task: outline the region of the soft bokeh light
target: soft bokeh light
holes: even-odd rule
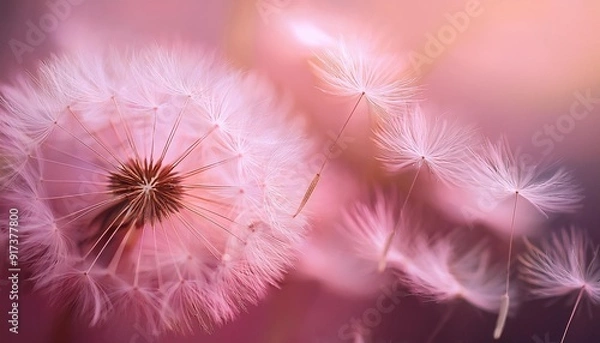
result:
[[[332,38],[323,31],[316,26],[308,22],[304,21],[290,21],[289,25],[294,35],[303,43],[311,47],[317,47],[326,46],[334,42],[333,41]]]

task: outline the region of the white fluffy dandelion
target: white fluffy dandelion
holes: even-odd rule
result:
[[[295,170],[297,175],[308,176],[305,162],[307,143],[299,129],[287,120],[288,108],[276,105],[275,94],[256,79],[237,73],[218,63],[214,57],[177,49],[167,50],[156,47],[133,53],[85,54],[58,57],[44,64],[35,78],[24,79],[15,87],[5,87],[2,92],[7,113],[0,136],[13,161],[23,161],[12,166],[17,176],[7,189],[27,226],[22,227],[23,258],[31,265],[37,286],[48,291],[57,302],[74,304],[95,325],[116,310],[130,310],[148,324],[149,329],[156,333],[167,330],[192,331],[199,323],[205,327],[232,319],[246,304],[258,301],[266,292],[268,285],[277,283],[292,260],[297,245],[303,238],[306,221],[303,215],[294,219],[290,216],[303,194],[295,179],[287,177],[288,170]],[[8,129],[27,137],[16,144],[7,144]]]
[[[531,293],[535,298],[544,298],[565,296],[577,292],[577,297],[562,337],[561,343],[565,340],[570,325],[581,301],[585,298],[596,304],[600,304],[600,262],[598,258],[598,248],[594,249],[589,238],[579,229],[572,227],[568,230],[564,230],[558,234],[553,234],[549,240],[542,243],[540,249],[527,241],[527,252],[518,258],[521,262],[520,274],[523,279],[532,286]]]
[[[517,160],[510,150],[506,140],[502,140],[495,144],[487,142],[481,151],[474,154],[474,158],[469,170],[472,182],[478,192],[485,192],[488,198],[499,202],[513,198],[514,203],[511,220],[509,249],[507,261],[506,292],[503,296],[505,310],[500,312],[494,335],[496,339],[501,336],[506,319],[507,310],[510,300],[508,294],[515,220],[518,201],[521,197],[545,215],[555,212],[572,212],[578,209],[582,198],[579,187],[574,184],[573,179],[569,173],[562,169],[551,171],[542,168],[536,164],[527,165]]]

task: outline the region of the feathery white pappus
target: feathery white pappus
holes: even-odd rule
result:
[[[425,115],[419,105],[408,106],[403,112],[404,115],[394,115],[384,120],[382,124],[377,127],[374,139],[379,149],[377,158],[389,172],[394,173],[400,172],[407,168],[419,169],[425,166],[442,181],[453,184],[464,184],[466,176],[465,168],[470,156],[467,152],[477,143],[478,138],[473,127],[460,125],[443,118],[431,118]]]
[[[532,287],[529,292],[535,297],[540,298],[557,297],[564,296],[581,289],[588,299],[594,303],[600,304],[600,260],[598,260],[598,249],[594,249],[590,240],[583,231],[574,227],[564,229],[558,233],[553,233],[550,238],[543,242],[539,248],[527,241],[527,252],[519,257],[520,265],[520,277]]]
[[[236,72],[219,62],[215,56],[182,48],[165,49],[157,46],[138,51],[74,54],[56,57],[42,65],[35,77],[22,77],[16,85],[2,87],[2,99],[6,113],[2,127],[3,156],[9,156],[14,180],[7,185],[6,195],[17,201],[23,223],[22,258],[30,264],[36,284],[59,303],[74,304],[92,325],[101,322],[114,311],[125,310],[140,317],[151,332],[193,331],[199,324],[205,328],[231,320],[246,305],[262,299],[269,285],[278,283],[294,258],[296,247],[305,235],[306,216],[291,217],[303,194],[302,182],[311,176],[306,168],[309,143],[289,116],[290,108],[279,103],[269,85],[252,75]],[[18,141],[5,142],[11,135],[20,137]]]
[[[381,110],[389,114],[401,108],[406,104],[417,100],[418,89],[415,85],[415,78],[410,76],[402,69],[401,60],[392,54],[379,51],[366,39],[339,38],[334,44],[328,45],[315,52],[315,57],[311,64],[314,73],[321,82],[320,88],[326,93],[336,96],[345,97],[358,97],[362,95],[369,104],[375,107],[376,113],[381,114]]]
[[[510,198],[514,198],[516,194],[526,200],[546,217],[551,213],[566,212],[574,212],[580,208],[580,203],[583,198],[580,187],[576,185],[573,178],[569,172],[561,168],[552,170],[539,164],[531,163],[527,164],[517,159],[512,152],[506,139],[502,139],[495,143],[486,141],[480,150],[473,152],[473,158],[469,166],[470,181],[476,191],[485,193],[489,199],[493,199],[499,202]]]
[[[559,297],[577,293],[571,313],[564,330],[560,343],[565,342],[568,331],[581,302],[586,299],[596,305],[600,304],[600,262],[598,258],[598,247],[594,247],[584,231],[572,226],[568,230],[564,229],[558,233],[553,233],[550,238],[542,243],[540,249],[526,240],[527,252],[519,257],[521,278],[531,286],[530,293],[537,298]]]

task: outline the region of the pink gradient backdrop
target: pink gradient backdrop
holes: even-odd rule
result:
[[[290,23],[301,22],[314,25],[330,36],[371,34],[407,60],[398,68],[409,68],[408,53],[424,51],[428,34],[435,34],[449,22],[447,17],[465,9],[465,0],[393,1],[289,0],[266,17],[258,11],[257,0],[179,0],[167,2],[135,0],[82,1],[33,52],[24,54],[20,64],[9,47],[10,39],[24,40],[27,20],[36,20],[49,11],[44,1],[10,1],[1,2],[0,67],[4,82],[53,53],[90,45],[114,45],[180,41],[219,51],[240,68],[255,68],[273,80],[284,96],[295,100],[299,118],[308,122],[312,135],[321,139],[324,150],[353,105],[353,100],[331,97],[317,90],[307,62],[311,49],[292,32]],[[600,97],[600,3],[594,0],[544,2],[483,0],[479,2],[481,10],[432,63],[423,67],[422,84],[426,109],[435,114],[443,114],[480,126],[483,133],[493,139],[505,133],[513,146],[536,158],[544,157],[544,149],[531,143],[533,136],[568,113],[578,91]],[[360,263],[350,257],[335,229],[344,206],[368,197],[369,185],[392,185],[392,179],[383,175],[373,157],[369,120],[363,106],[345,131],[346,149],[328,165],[321,184],[306,209],[314,215],[313,231],[297,266],[281,288],[232,324],[217,329],[213,335],[163,337],[162,342],[337,342],[337,331],[376,302],[380,280],[360,276]],[[576,178],[585,188],[586,199],[583,210],[572,219],[589,228],[590,235],[600,239],[600,177],[600,106],[595,106],[586,118],[575,122],[573,129],[556,142],[548,158],[573,169]],[[0,335],[3,342],[145,342],[144,335],[131,328],[126,314],[102,328],[89,328],[75,319],[61,324],[60,315],[47,307],[43,296],[30,293],[30,286],[24,286],[22,330],[18,340],[8,335],[4,323]],[[376,342],[418,342],[425,338],[447,308],[408,297],[376,327]],[[569,310],[560,302],[546,309],[542,301],[528,304],[511,321],[502,342],[536,342],[532,337],[558,337]],[[468,342],[486,342],[493,327],[494,317],[460,305],[438,339],[450,337]],[[462,221],[453,204],[469,200],[422,180],[423,186],[415,199],[440,198],[439,206],[453,221]],[[572,342],[596,342],[600,334],[597,325],[599,314],[596,308],[593,319],[580,314],[569,337]],[[405,191],[411,179],[410,174],[393,180]],[[507,219],[506,212],[487,218],[493,225]],[[2,283],[1,310],[9,308]],[[504,233],[496,236],[500,250],[505,242]],[[8,204],[0,205],[3,214]]]

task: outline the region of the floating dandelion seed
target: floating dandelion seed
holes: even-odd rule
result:
[[[307,141],[286,118],[287,108],[275,104],[273,91],[258,79],[236,73],[218,63],[214,57],[182,50],[165,50],[155,47],[134,54],[78,55],[59,57],[43,65],[36,79],[22,80],[19,85],[2,89],[6,113],[0,136],[13,161],[14,182],[8,185],[7,193],[17,201],[22,220],[31,224],[23,227],[23,257],[31,264],[37,287],[48,290],[57,302],[74,304],[94,324],[101,322],[114,310],[130,310],[148,324],[149,331],[157,333],[169,330],[192,331],[199,324],[206,328],[232,319],[246,304],[255,302],[265,295],[268,285],[277,283],[291,262],[296,247],[304,235],[306,218],[289,216],[304,194],[286,172],[293,169],[302,176],[309,176],[305,166]],[[8,135],[7,129],[27,137],[17,142],[4,142]]]
[[[493,337],[497,339],[501,336],[506,319],[510,300],[508,293],[509,289],[510,270],[517,206],[519,198],[524,199],[546,216],[553,212],[572,212],[578,209],[582,198],[578,187],[574,185],[573,180],[569,173],[562,169],[552,172],[543,169],[538,165],[525,165],[519,162],[512,154],[506,140],[502,140],[495,144],[487,142],[481,152],[475,154],[469,173],[477,190],[486,193],[489,199],[493,199],[499,202],[512,198],[514,202],[511,219],[508,258],[507,258],[506,291],[502,298],[503,302]]]
[[[433,120],[426,117],[419,106],[415,105],[403,116],[393,116],[386,119],[376,130],[375,141],[380,150],[378,158],[390,172],[395,173],[411,168],[416,168],[416,172],[409,189],[404,203],[400,209],[401,214],[409,199],[423,166],[427,167],[436,177],[445,182],[453,184],[459,184],[464,183],[465,179],[464,165],[468,158],[468,149],[475,143],[475,136],[473,128],[467,126],[463,127],[449,121],[437,118]],[[381,257],[383,262],[389,250],[383,249]],[[393,230],[387,238],[389,241],[393,240],[395,233]],[[389,248],[390,242],[384,246]],[[385,263],[380,270],[385,269]]]
[[[408,103],[414,102],[418,90],[414,85],[414,79],[404,74],[401,68],[399,59],[395,56],[378,52],[372,45],[365,41],[341,39],[318,51],[311,65],[316,76],[322,83],[321,89],[326,93],[336,96],[356,98],[356,102],[331,145],[326,157],[317,173],[312,180],[298,209],[296,215],[301,212],[319,182],[322,173],[338,141],[363,99],[368,103],[370,109],[380,118],[396,112]]]
[[[534,297],[543,298],[564,296],[577,292],[577,297],[560,342],[563,343],[578,307],[584,297],[596,304],[600,304],[600,263],[598,259],[598,249],[593,248],[588,237],[580,230],[572,227],[568,230],[564,230],[559,234],[555,234],[539,248],[526,241],[527,252],[518,258],[521,262],[520,271],[521,278],[534,287],[530,292]]]

